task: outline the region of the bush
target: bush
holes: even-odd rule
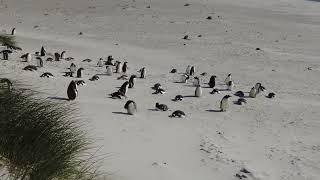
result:
[[[95,155],[89,153],[92,142],[86,136],[88,135],[82,130],[83,125],[78,118],[74,116],[76,110],[69,105],[39,99],[34,96],[36,92],[26,89],[17,89],[13,88],[0,94],[0,161],[5,167],[10,179],[44,180],[87,179],[96,179],[101,175],[95,166],[97,161],[93,160]]]
[[[17,46],[17,44],[15,40],[15,37],[10,35],[6,35],[0,34],[0,44],[3,46],[5,46],[10,49],[18,50],[22,50],[21,48]]]

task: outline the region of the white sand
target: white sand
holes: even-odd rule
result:
[[[101,153],[111,154],[104,162],[103,169],[111,174],[106,178],[114,180],[222,180],[239,179],[235,176],[243,166],[253,173],[247,175],[249,180],[318,180],[320,176],[320,87],[319,83],[320,71],[320,3],[315,1],[297,0],[198,0],[152,0],[150,8],[145,8],[150,5],[149,0],[23,0],[3,0],[0,6],[0,15],[1,29],[10,32],[12,27],[17,27],[17,40],[24,50],[11,56],[9,61],[1,61],[0,73],[34,86],[44,92],[47,97],[65,98],[67,86],[71,79],[61,75],[72,63],[67,61],[55,62],[45,62],[45,67],[35,72],[26,72],[21,69],[29,63],[22,62],[18,57],[25,53],[39,51],[43,44],[49,53],[67,51],[66,57],[72,56],[76,65],[85,69],[84,76],[87,86],[79,87],[79,96],[75,101],[85,119],[89,121],[89,129],[91,136],[97,139],[96,146],[102,146]],[[112,54],[116,60],[127,61],[130,68],[128,74],[137,74],[137,70],[143,67],[147,68],[147,79],[138,79],[134,89],[129,89],[128,98],[136,101],[138,106],[138,114],[132,117],[122,113],[126,100],[116,100],[108,98],[108,94],[115,91],[124,81],[115,79],[121,75],[100,76],[100,80],[93,82],[87,80],[94,75],[105,72],[105,68],[95,67],[98,59]],[[188,65],[195,65],[198,77],[201,72],[208,72],[207,76],[201,77],[204,88],[211,75],[217,75],[217,88],[225,88],[222,84],[227,74],[232,73],[236,89],[232,92],[224,91],[218,95],[209,94],[211,89],[203,88],[204,97],[199,98],[189,97],[180,102],[172,102],[171,99],[178,94],[188,96],[194,94],[195,88],[189,85],[173,83],[179,78],[179,74],[169,74],[173,66],[183,73]],[[242,106],[232,104],[237,97],[231,97],[230,108],[227,112],[211,112],[207,110],[217,110],[219,102],[223,96],[241,90],[247,93],[256,82],[260,82],[267,88],[266,92],[255,99],[247,99],[248,103]],[[169,118],[170,112],[162,112],[152,111],[156,102],[167,104],[171,110],[183,110],[188,116],[183,119]],[[150,87],[157,82],[161,83],[167,92],[163,95],[154,95]],[[51,79],[38,77],[47,70],[56,76]],[[276,92],[276,99],[264,98],[268,92]],[[80,62],[87,58],[93,59],[91,63]],[[183,35],[188,35],[192,40],[183,40]],[[207,20],[206,16],[212,16],[212,20]],[[255,51],[258,46],[262,51]],[[188,2],[191,6],[183,6]]]

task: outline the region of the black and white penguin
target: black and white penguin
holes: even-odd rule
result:
[[[75,82],[75,81],[72,80],[69,85],[67,91],[67,93],[69,100],[73,100],[77,97],[78,93],[77,86]]]
[[[214,88],[216,84],[215,82],[216,76],[214,75],[212,76],[211,76],[208,84],[210,88]]]
[[[89,80],[91,81],[94,81],[99,80],[99,76],[97,75],[92,76]]]
[[[114,60],[112,56],[110,54],[107,58],[107,62],[106,60],[105,65],[109,65],[113,66],[114,65],[112,61]]]
[[[110,98],[117,99],[115,98],[122,99],[122,95],[123,97],[127,97],[121,92],[118,91],[114,92],[110,94],[108,94],[112,97]]]
[[[202,95],[202,89],[200,85],[196,87],[195,92],[195,97],[201,97]]]
[[[122,63],[120,61],[116,61],[116,73],[120,73],[122,69]]]
[[[84,80],[75,80],[75,81],[78,86],[82,85],[81,86],[87,85],[86,84]]]
[[[129,62],[124,62],[122,68],[122,72],[125,73],[127,72],[128,68],[127,63]]]
[[[236,104],[241,105],[246,104],[247,103],[246,99],[242,98],[239,98],[236,102]]]
[[[11,35],[15,35],[16,29],[17,28],[13,28],[11,32]]]
[[[69,67],[71,74],[72,72],[72,76],[74,72],[75,74],[76,70],[76,65],[73,63],[71,63],[70,68]]]
[[[85,69],[83,68],[79,68],[77,71],[77,78],[82,78],[82,71]]]
[[[189,64],[186,69],[186,73],[184,74],[190,75],[191,66]]]
[[[161,84],[159,83],[158,83],[154,84],[154,86],[152,88],[152,89],[157,90],[160,88],[161,88]]]
[[[176,95],[174,99],[171,100],[175,101],[182,101],[184,97],[181,95]]]
[[[181,82],[183,83],[187,83],[190,77],[189,75],[185,74],[184,73],[181,77]]]
[[[199,77],[194,77],[193,85],[196,87],[200,86],[200,81]]]
[[[188,75],[193,76],[195,73],[195,67],[193,65],[190,69],[190,74]]]
[[[146,70],[144,66],[143,68],[142,68],[137,72],[140,72],[140,78],[145,78],[146,72]]]
[[[156,89],[156,91],[152,94],[165,94],[166,92],[164,89],[160,88]]]
[[[233,81],[229,81],[227,84],[227,90],[232,91],[234,86],[234,82]]]
[[[45,60],[51,62],[53,61],[53,58],[49,57]]]
[[[60,54],[56,52],[55,54],[54,52],[55,61],[60,61],[61,54],[60,56]]]
[[[37,58],[37,66],[39,67],[43,67],[43,61],[41,57],[37,57],[36,60]]]
[[[231,74],[228,74],[228,75],[224,82],[225,82],[225,83],[227,86],[229,82],[232,81],[232,77]]]
[[[24,59],[26,62],[30,62],[32,59],[32,55],[29,53],[25,53],[27,54],[22,55],[20,58]]]
[[[132,100],[128,100],[130,101],[127,101],[124,107],[127,111],[128,114],[133,115],[137,112],[137,107],[136,103]]]
[[[40,77],[45,77],[50,78],[48,77],[53,77],[53,74],[49,72],[47,72],[43,73]]]
[[[93,60],[88,58],[83,60],[81,61],[83,62],[88,62],[88,63],[92,61]]]
[[[223,113],[224,112],[228,109],[229,105],[228,100],[231,96],[229,95],[225,95],[222,99],[220,103],[220,109]]]
[[[5,49],[6,50],[2,50],[0,53],[4,54],[3,55],[3,60],[8,60],[9,54],[13,53],[12,52],[11,50]]]
[[[249,97],[254,98],[256,98],[257,92],[256,88],[254,87],[252,87],[249,93]]]
[[[70,61],[75,59],[72,57],[68,57],[64,59],[67,61]]]
[[[65,55],[66,51],[62,51],[60,55],[61,60],[62,59],[65,59]]]
[[[46,55],[46,51],[44,47],[43,46],[41,47],[40,56],[45,56]]]
[[[128,76],[126,75],[122,75],[119,77],[117,77],[117,80],[128,80]]]
[[[275,97],[275,93],[272,92],[268,94],[267,97],[267,98],[271,98],[270,99]]]
[[[171,73],[177,73],[177,69],[173,68],[170,72]]]
[[[242,91],[238,91],[233,95],[240,97],[244,97],[244,92]]]
[[[124,94],[125,96],[128,91],[129,83],[128,81],[127,81],[123,83],[123,84],[118,91]]]
[[[265,87],[262,86],[261,83],[256,83],[254,87],[255,87],[256,91],[256,94],[258,94],[266,89],[265,88]]]
[[[182,118],[186,116],[184,112],[180,110],[177,110],[175,111],[171,114],[172,115],[168,117],[177,117]]]
[[[106,75],[111,76],[113,75],[113,71],[111,66],[109,65],[107,65],[106,68]]]
[[[209,93],[213,94],[220,94],[220,91],[217,89],[215,88],[212,90],[213,91]]]
[[[103,60],[104,59],[100,58],[97,63],[98,68],[99,67],[103,67]]]
[[[135,84],[137,76],[135,75],[131,75],[131,77],[129,79],[129,86],[127,87],[132,88],[133,88]]]
[[[167,105],[163,104],[159,104],[158,101],[155,106],[157,110],[163,111],[167,111],[168,109]]]

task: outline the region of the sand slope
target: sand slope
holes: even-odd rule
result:
[[[18,58],[22,53],[39,51],[42,45],[51,53],[67,50],[66,56],[72,56],[76,65],[84,68],[84,79],[88,85],[79,88],[79,97],[75,102],[84,118],[89,122],[88,128],[91,136],[97,139],[96,146],[102,146],[101,152],[110,154],[102,167],[111,174],[105,179],[120,180],[170,180],[219,179],[223,180],[238,179],[235,175],[244,167],[251,172],[246,178],[252,180],[315,180],[320,178],[320,110],[319,78],[320,72],[319,52],[320,2],[298,0],[264,1],[242,0],[237,2],[221,0],[197,1],[169,0],[136,1],[100,0],[91,1],[83,0],[72,1],[62,0],[9,0],[0,5],[0,16],[1,28],[11,32],[11,27],[17,27],[17,39],[24,51],[11,56],[9,61],[0,61],[0,73],[31,85],[41,90],[47,98],[57,101],[64,101],[68,84],[72,78],[63,77],[62,72],[66,71],[72,62],[45,62],[45,67],[36,72],[26,72],[21,69],[28,64],[35,64],[35,61],[27,63]],[[97,59],[111,55],[117,60],[128,61],[129,69],[128,75],[135,74],[142,67],[147,67],[147,79],[137,79],[136,87],[128,91],[128,99],[136,100],[138,107],[138,115],[128,116],[123,108],[126,100],[116,100],[108,98],[108,94],[116,90],[124,82],[115,78],[121,75],[115,73],[112,77],[101,75],[100,80],[92,82],[87,79],[96,74],[105,74],[105,68],[96,67]],[[176,95],[192,96],[195,89],[190,82],[186,84],[174,83],[181,75],[168,73],[173,67],[183,73],[188,64],[196,66],[196,75],[200,77],[203,87],[207,87],[206,83],[213,74],[217,76],[217,87],[224,90],[223,80],[231,72],[236,86],[233,92],[224,91],[217,95],[209,94],[211,88],[203,88],[204,94],[202,98],[188,97],[181,102],[170,101]],[[248,103],[243,106],[235,105],[231,102],[238,99],[234,96],[230,99],[230,111],[224,113],[216,112],[219,102],[224,95],[240,90],[247,92],[256,82],[260,82],[267,88],[266,92],[255,99],[247,99]],[[151,86],[156,83],[161,83],[168,93],[162,95],[154,95]],[[178,109],[185,111],[188,116],[183,119],[168,118],[169,113]],[[167,104],[171,111],[167,112],[152,111],[156,102]],[[47,70],[56,76],[50,80],[38,77]],[[276,92],[276,99],[268,99],[263,96],[270,92]],[[93,59],[91,63],[81,62],[86,58]],[[183,35],[189,35],[190,40],[183,40]],[[208,76],[199,76],[203,72],[207,72]],[[207,16],[212,16],[212,20],[207,20]]]

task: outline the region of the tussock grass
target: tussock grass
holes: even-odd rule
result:
[[[80,180],[99,179],[103,175],[98,169],[99,160],[95,154],[92,154],[92,141],[87,138],[87,134],[84,130],[84,125],[76,115],[76,109],[68,105],[34,97],[37,93],[28,89],[15,88],[0,94],[0,161],[8,172],[9,179],[34,180],[64,180],[75,179]]]
[[[0,44],[3,46],[5,46],[10,49],[17,50],[22,50],[21,48],[17,46],[17,44],[15,40],[15,36],[10,35],[0,34]]]

